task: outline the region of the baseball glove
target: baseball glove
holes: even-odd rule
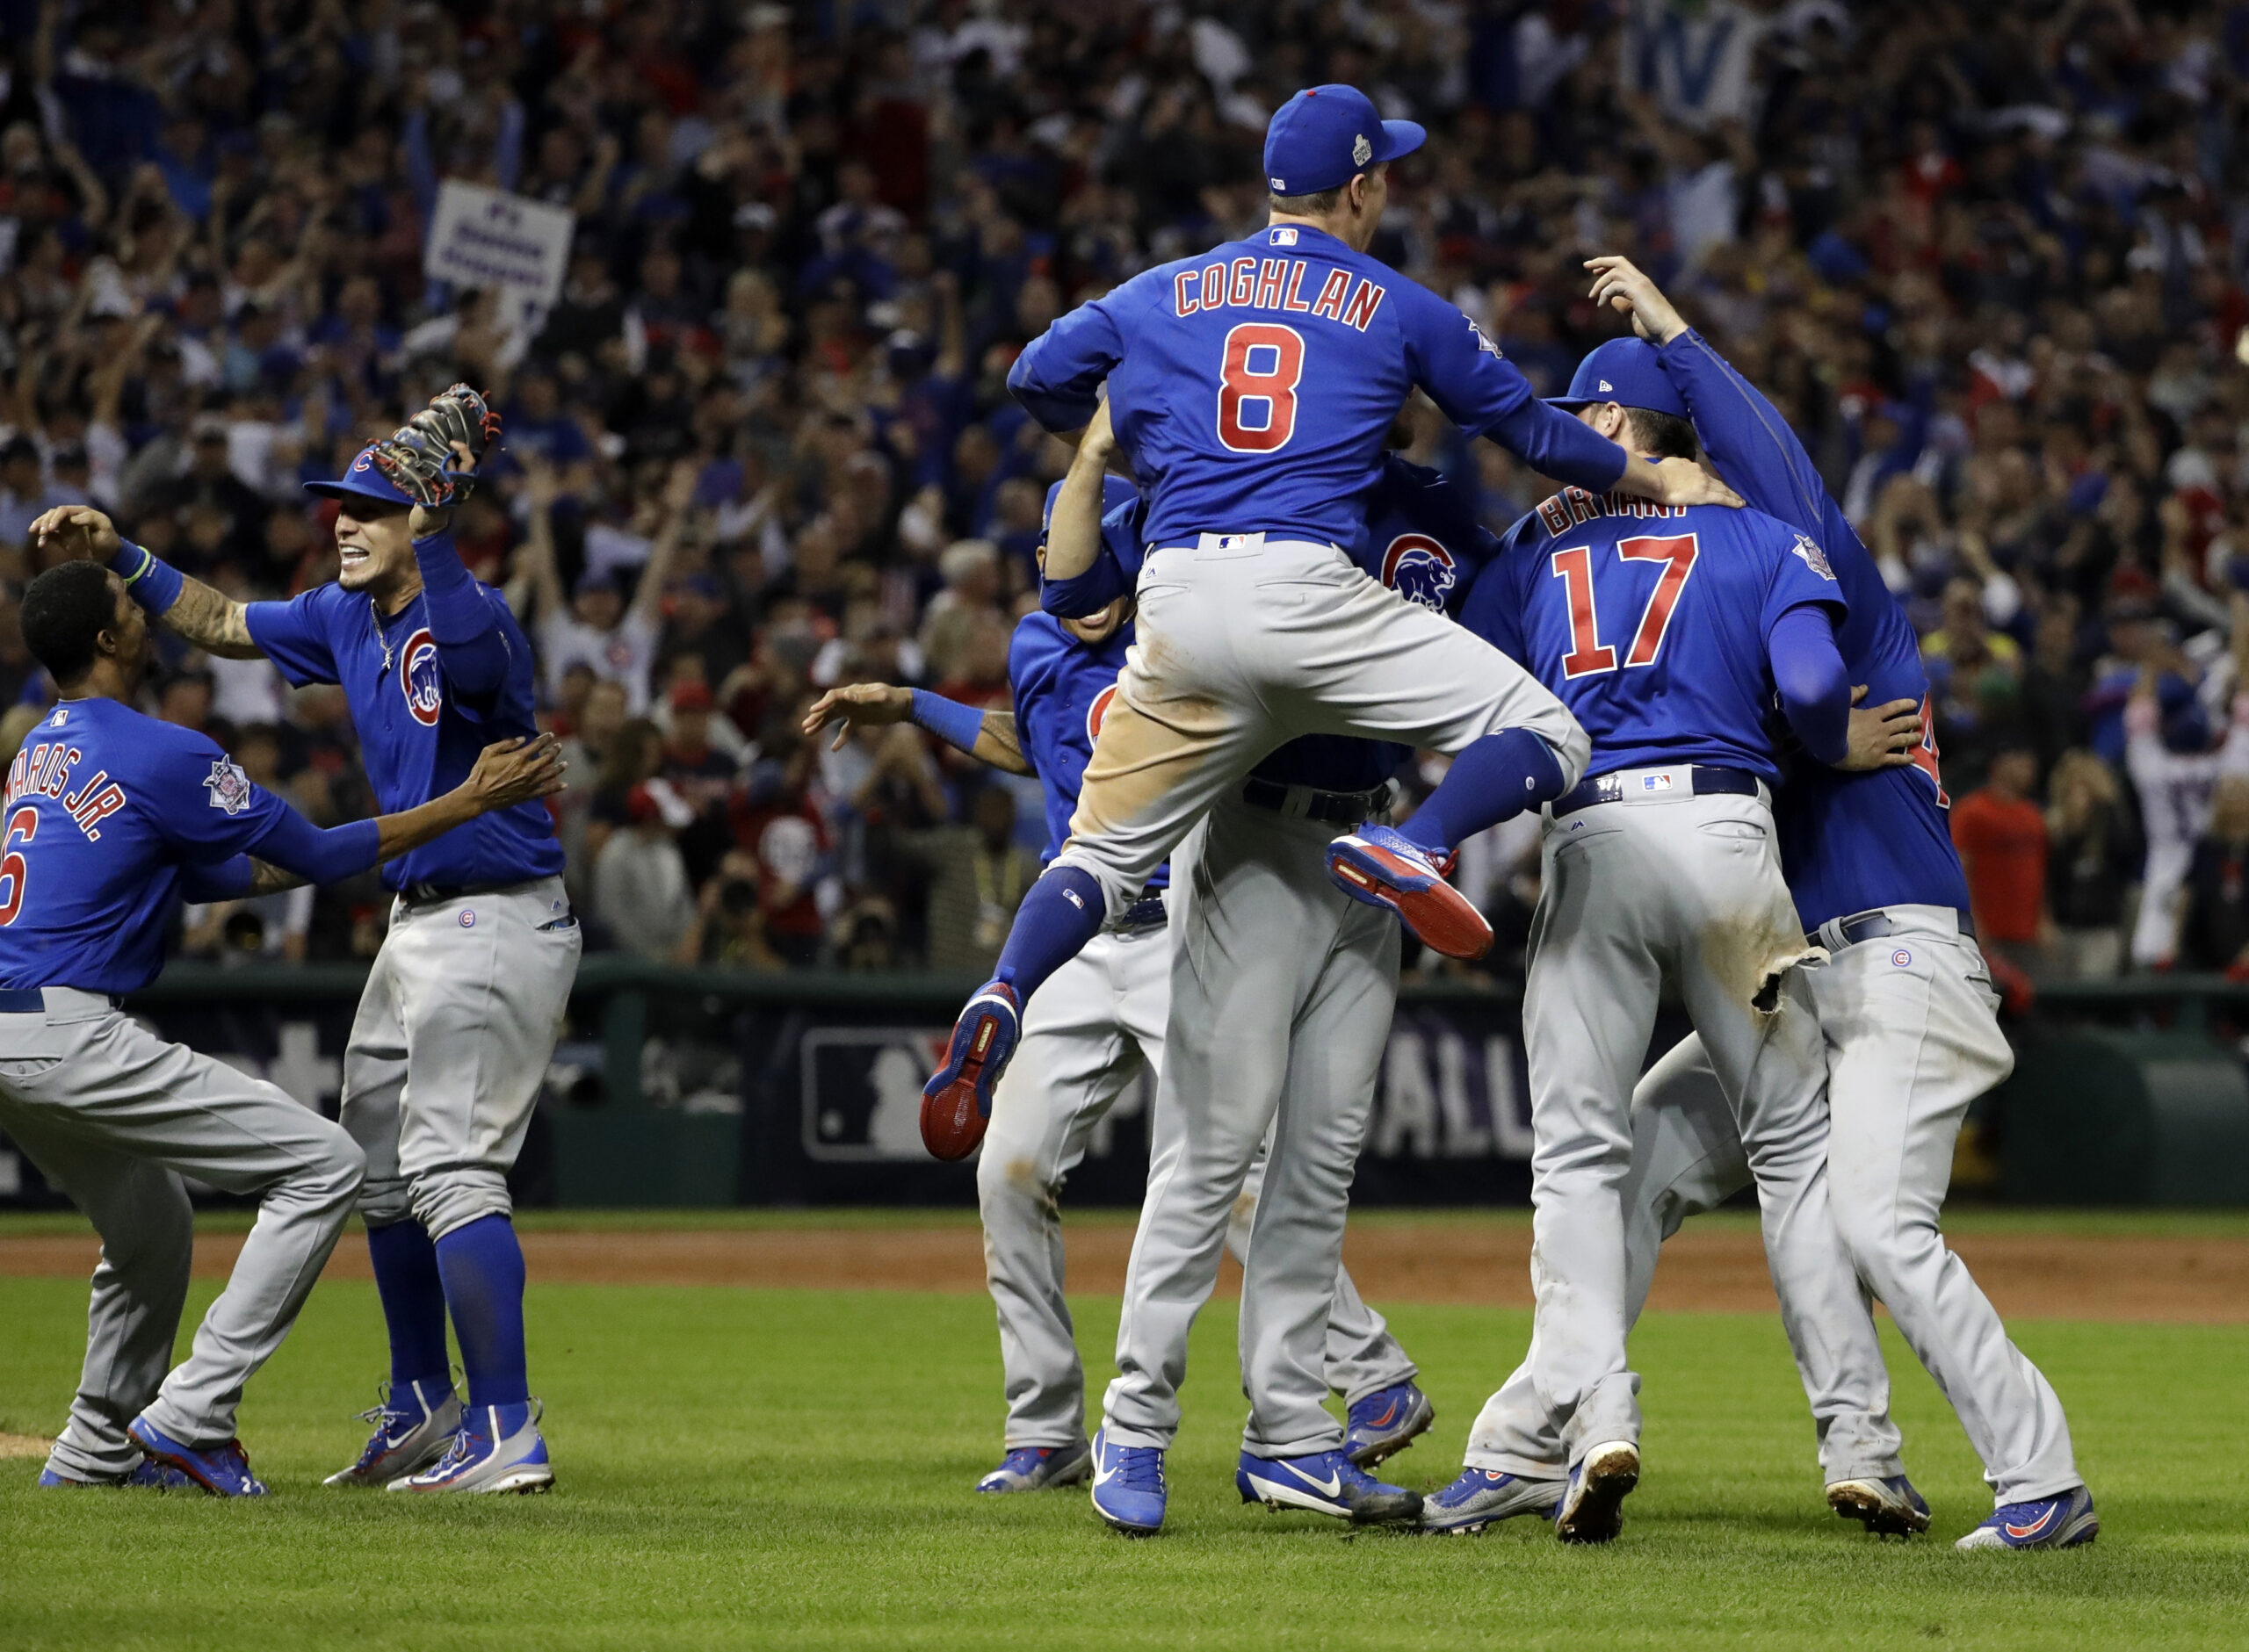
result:
[[[413,416],[407,428],[423,431],[447,447],[457,442],[467,448],[471,468],[481,464],[489,444],[500,434],[502,417],[490,408],[481,395],[466,383],[457,383],[432,399],[429,406]]]
[[[455,457],[449,444],[412,422],[378,444],[372,458],[378,471],[424,509],[445,509],[465,500],[474,485],[474,475],[449,468]]]

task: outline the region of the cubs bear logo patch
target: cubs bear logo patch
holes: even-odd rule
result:
[[[1385,551],[1382,566],[1382,582],[1411,602],[1442,612],[1457,581],[1457,565],[1450,552],[1438,540],[1421,533],[1407,533],[1396,537]]]
[[[401,689],[410,713],[417,722],[427,727],[438,725],[442,703],[442,680],[436,645],[427,627],[417,630],[408,638],[401,651]]]

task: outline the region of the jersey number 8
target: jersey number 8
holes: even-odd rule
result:
[[[1218,436],[1226,448],[1237,452],[1269,453],[1284,446],[1292,436],[1297,413],[1297,388],[1302,376],[1305,351],[1303,337],[1291,328],[1276,323],[1247,322],[1233,326],[1226,335],[1217,415]]]
[[[1695,534],[1673,537],[1645,536],[1618,541],[1616,550],[1622,559],[1661,561],[1667,565],[1650,595],[1623,664],[1628,667],[1651,666],[1658,659],[1667,628],[1699,552]],[[1568,602],[1572,648],[1561,663],[1566,679],[1614,672],[1619,667],[1616,648],[1600,642],[1590,546],[1575,546],[1554,553],[1551,559],[1553,575],[1563,579]]]

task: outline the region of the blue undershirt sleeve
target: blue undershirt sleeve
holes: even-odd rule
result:
[[[1823,763],[1836,764],[1847,754],[1850,700],[1848,675],[1835,644],[1831,610],[1823,603],[1806,602],[1790,609],[1775,622],[1768,634],[1768,646],[1772,672],[1788,721],[1808,752]]]
[[[462,693],[474,696],[489,696],[504,684],[510,660],[510,648],[493,605],[458,557],[450,527],[414,543],[414,552],[422,577],[430,631],[445,675]]]
[[[380,827],[374,819],[356,821],[330,829],[317,828],[293,811],[284,810],[275,817],[267,832],[250,846],[249,853],[315,884],[333,883],[366,870],[376,864],[380,846]]]

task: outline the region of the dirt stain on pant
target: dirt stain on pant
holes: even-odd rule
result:
[[[1808,949],[1792,915],[1768,914],[1721,918],[1706,926],[1700,939],[1704,968],[1721,983],[1728,996],[1761,1017],[1770,1017],[1780,1008],[1782,985],[1790,969],[1826,956],[1818,948]]]

